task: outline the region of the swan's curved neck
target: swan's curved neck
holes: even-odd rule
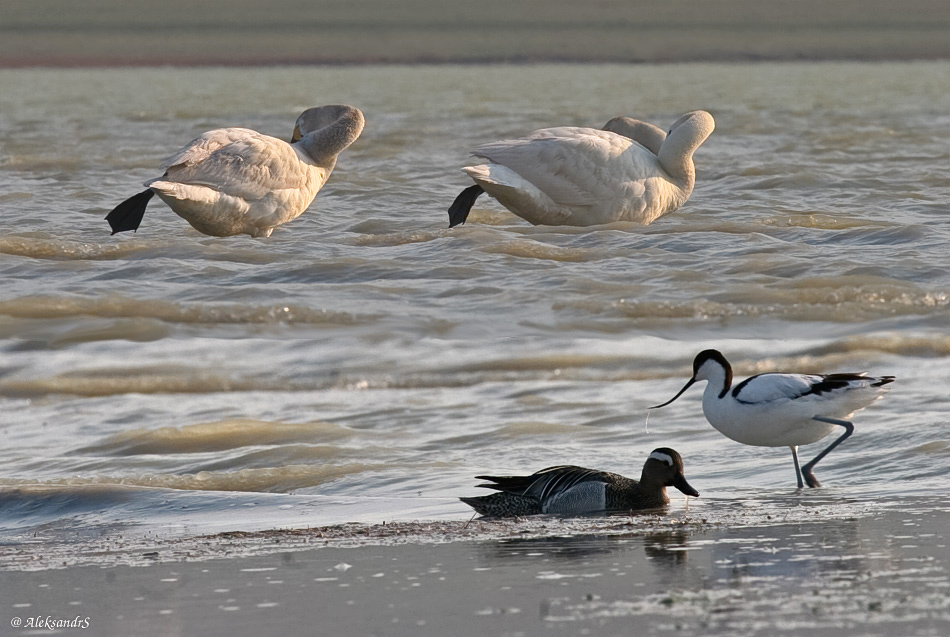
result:
[[[693,160],[693,155],[696,149],[707,139],[714,129],[714,124],[711,116],[707,113],[700,111],[694,113],[687,119],[674,127],[664,141],[658,154],[659,163],[672,179],[674,183],[688,193],[692,191],[695,181],[695,170]]]
[[[296,144],[313,160],[316,165],[332,169],[336,162],[337,156],[360,136],[365,122],[363,115],[359,109],[347,106],[339,106],[336,118],[331,122],[304,135]]]
[[[695,169],[692,157],[695,147],[689,144],[689,139],[684,135],[677,135],[679,128],[666,138],[657,155],[661,165],[677,185],[691,191],[695,183]]]

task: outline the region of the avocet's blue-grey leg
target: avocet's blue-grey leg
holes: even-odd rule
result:
[[[820,487],[820,483],[813,474],[813,467],[825,456],[853,433],[854,429],[853,423],[847,421],[819,416],[814,416],[814,420],[831,424],[839,425],[845,428],[845,433],[836,440],[802,468],[802,473],[806,482],[809,487]]]
[[[798,452],[798,446],[789,446],[792,452],[797,482],[797,487],[800,489],[804,487],[804,485],[802,477],[802,473],[799,461]]]

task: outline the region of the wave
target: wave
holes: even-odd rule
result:
[[[383,247],[407,245],[417,243],[425,243],[436,240],[443,239],[449,234],[449,230],[415,230],[396,232],[391,232],[388,223],[377,221],[363,222],[349,230],[356,232],[368,233],[359,235],[353,242],[356,246]]]
[[[0,253],[38,259],[77,260],[118,259],[124,258],[139,252],[148,245],[145,241],[131,240],[113,244],[105,244],[94,242],[86,242],[58,239],[43,239],[13,236],[0,237]]]
[[[482,360],[464,364],[395,363],[397,368],[356,367],[344,373],[284,377],[277,371],[250,375],[230,375],[216,371],[174,366],[90,370],[47,377],[0,379],[0,396],[33,398],[59,394],[95,397],[128,394],[206,394],[222,392],[297,392],[339,390],[349,392],[468,387],[484,383],[513,383],[536,380],[574,382],[598,382],[643,381],[682,375],[699,347],[674,360],[655,352],[606,354],[558,353],[547,355],[515,351],[505,355],[486,354]],[[950,337],[942,332],[906,334],[882,332],[824,340],[793,350],[763,356],[762,340],[748,340],[749,363],[741,358],[744,347],[733,347],[732,361],[737,375],[788,370],[819,372],[848,368],[877,355],[894,355],[921,359],[950,357]],[[105,453],[135,454],[139,448],[183,452],[255,444],[333,441],[347,431],[325,423],[288,424],[247,420],[232,420],[220,422],[123,433],[103,443]],[[515,393],[524,388],[514,386]],[[536,387],[529,394],[538,394]]]
[[[337,441],[354,435],[354,431],[342,426],[326,422],[292,423],[272,422],[249,419],[235,419],[215,422],[194,424],[177,427],[163,427],[152,429],[136,429],[122,432],[108,437],[96,444],[76,450],[81,453],[105,454],[121,456],[145,454],[172,454],[212,452],[250,446],[278,445]]]
[[[510,444],[514,441],[523,438],[535,438],[559,436],[576,438],[578,434],[578,427],[574,425],[536,421],[519,421],[505,424],[493,430],[458,436],[452,436],[435,440],[427,444],[427,449],[436,450],[448,448],[471,448],[475,449],[494,444]]]
[[[683,300],[597,299],[574,299],[552,303],[553,310],[574,310],[600,316],[650,320],[674,319],[711,320],[766,317],[794,321],[825,321],[837,323],[858,323],[893,316],[921,316],[944,315],[950,308],[950,293],[923,290],[907,283],[872,277],[849,277],[845,276],[808,279],[784,284],[783,287],[743,286],[705,298]]]
[[[298,305],[252,305],[220,303],[200,303],[186,304],[180,302],[132,298],[120,295],[112,295],[102,298],[72,298],[53,296],[26,296],[0,302],[0,314],[16,318],[35,319],[73,319],[78,316],[105,318],[150,318],[172,323],[216,325],[221,324],[267,324],[354,325],[372,322],[379,317],[375,314],[357,314],[314,308]]]
[[[261,492],[270,493],[285,493],[304,488],[318,486],[348,475],[391,468],[392,464],[351,463],[339,465],[313,464],[301,464],[276,467],[248,468],[231,471],[200,471],[193,473],[169,474],[154,474],[144,473],[121,476],[97,475],[52,479],[39,481],[13,478],[0,478],[0,488],[41,486],[46,487],[105,486],[113,485],[162,488],[181,490]]]

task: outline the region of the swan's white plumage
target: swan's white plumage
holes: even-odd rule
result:
[[[271,191],[304,187],[308,180],[310,165],[291,145],[282,140],[243,128],[226,128],[206,132],[166,161],[161,167],[167,172],[168,180],[191,184],[213,186],[232,195],[247,198],[261,198]]]
[[[652,145],[660,144],[658,154],[631,138],[613,131],[576,127],[559,127],[538,130],[524,137],[487,143],[477,147],[472,154],[486,162],[463,169],[476,183],[508,209],[534,224],[587,226],[623,220],[647,224],[663,214],[677,209],[689,198],[695,180],[692,153],[714,129],[714,119],[705,111],[696,111],[681,118],[664,138],[654,132],[647,141]]]
[[[245,128],[229,128],[208,131],[166,161],[163,167],[167,170],[162,177],[148,181],[145,185],[150,188],[177,213],[198,230],[208,235],[223,236],[246,233],[255,236],[269,236],[273,228],[296,218],[308,207],[326,181],[330,171],[316,166],[291,145],[281,140]]]
[[[202,233],[215,236],[246,234],[257,237],[270,235],[275,227],[293,220],[307,209],[332,172],[338,154],[360,136],[364,122],[362,113],[353,106],[333,105],[309,109],[298,117],[293,144],[246,128],[225,128],[206,131],[164,162],[164,175],[144,183],[180,216]]]

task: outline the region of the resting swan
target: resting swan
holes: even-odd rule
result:
[[[164,175],[144,183],[148,189],[124,201],[106,216],[114,233],[138,229],[149,201],[155,193],[175,212],[200,232],[214,236],[248,234],[254,237],[269,237],[275,227],[293,220],[307,209],[332,172],[339,154],[359,137],[364,127],[364,116],[358,108],[345,105],[327,105],[306,110],[297,119],[291,143],[245,128],[223,128],[205,132],[163,163]]]
[[[694,153],[715,128],[714,118],[706,111],[694,111],[679,118],[665,135],[657,128],[630,118],[613,118],[603,130],[575,127],[562,127],[537,130],[525,137],[484,144],[474,150],[472,155],[488,161],[482,164],[462,168],[476,183],[460,193],[449,209],[450,227],[464,223],[475,200],[482,192],[486,192],[515,214],[534,224],[586,226],[621,221],[649,224],[662,215],[676,210],[688,200],[695,183]]]

